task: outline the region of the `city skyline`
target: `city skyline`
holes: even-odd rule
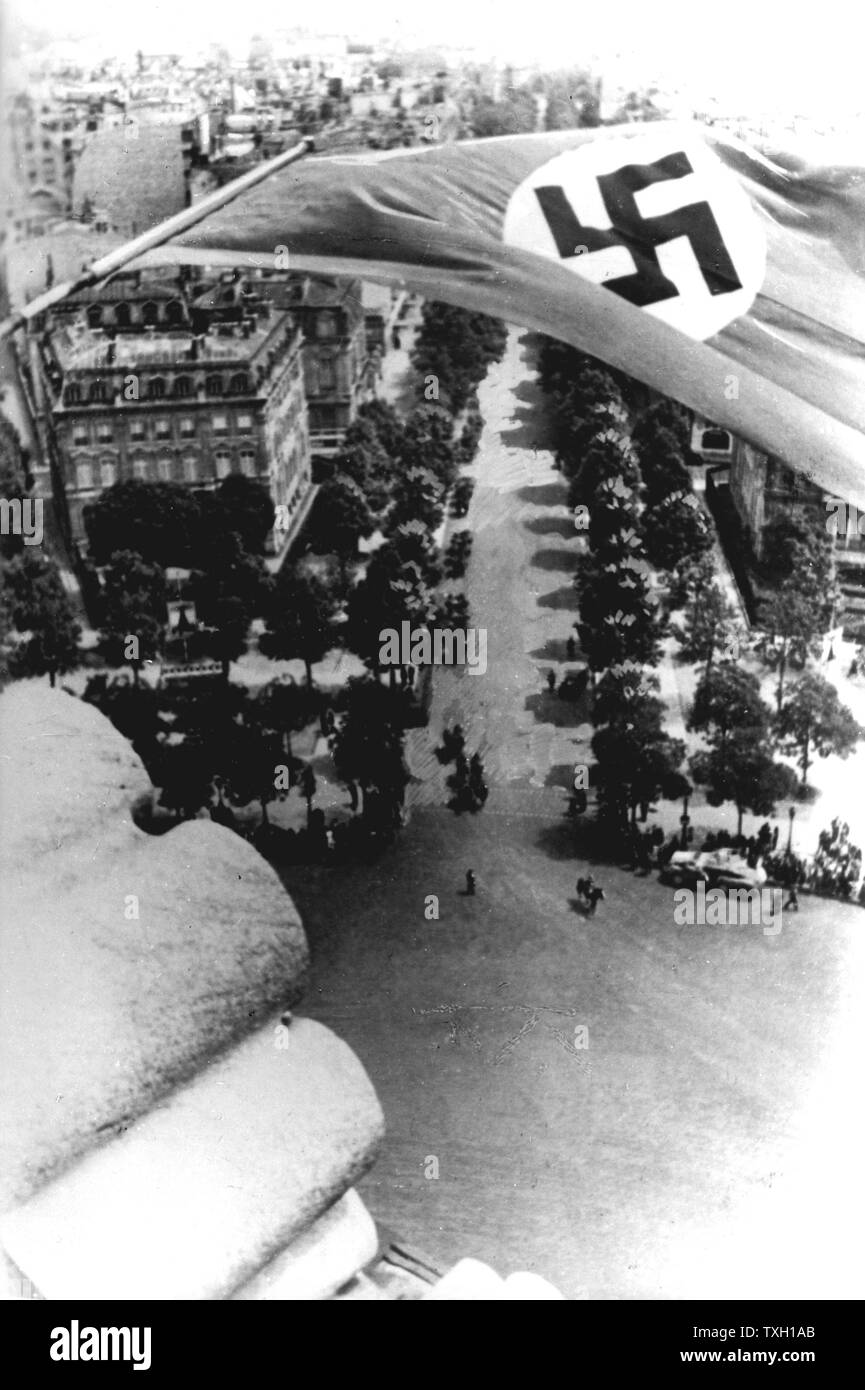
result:
[[[755,5],[738,0],[726,5],[710,29],[697,28],[684,0],[664,0],[649,11],[632,0],[612,11],[564,13],[550,0],[540,0],[530,10],[504,14],[488,0],[467,10],[455,0],[443,0],[431,9],[406,8],[394,0],[377,0],[360,11],[345,0],[331,0],[318,10],[315,24],[296,24],[269,0],[251,0],[240,15],[232,6],[219,10],[201,0],[154,5],[145,18],[109,5],[106,0],[84,0],[71,16],[60,0],[6,0],[4,19],[7,32],[23,22],[26,32],[55,35],[58,42],[85,39],[95,54],[131,55],[140,47],[151,52],[168,48],[188,53],[215,43],[226,45],[235,57],[245,57],[252,35],[278,36],[294,29],[398,46],[463,47],[495,60],[556,68],[586,64],[602,74],[703,90],[726,105],[771,110],[776,107],[826,114],[862,110],[852,18],[835,0],[821,8],[821,26],[796,29],[776,2]]]

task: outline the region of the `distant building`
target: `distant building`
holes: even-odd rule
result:
[[[182,273],[144,274],[138,272],[75,295],[56,307],[41,334],[39,360],[50,407],[58,472],[54,490],[66,503],[71,541],[85,551],[84,507],[115,482],[130,479],[184,483],[195,489],[212,490],[233,472],[255,479],[267,489],[278,511],[270,551],[281,554],[297,533],[313,495],[307,410],[303,386],[302,333],[293,318],[261,295],[259,283],[229,273],[207,284]]]
[[[90,138],[81,155],[74,175],[73,198],[74,210],[79,216],[96,207],[105,214],[111,228],[131,237],[141,233],[183,209],[188,203],[181,124],[148,124],[132,120],[128,126],[100,130]]]
[[[19,93],[9,102],[6,114],[7,130],[13,177],[23,198],[32,205],[40,196],[45,202],[49,197],[56,216],[71,211],[73,179],[75,164],[83,146],[87,123],[78,111],[66,104],[41,102],[24,93]],[[26,230],[39,234],[39,227],[33,227]]]

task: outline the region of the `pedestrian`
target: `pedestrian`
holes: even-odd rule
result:
[[[772,848],[773,852],[777,850],[777,848],[779,837],[779,828],[776,824],[772,832]]]
[[[567,639],[566,647],[567,653],[567,659],[570,661],[574,661],[576,654],[576,645],[575,640],[572,636]]]
[[[799,903],[797,891],[795,884],[791,886],[788,901],[785,906],[785,910],[799,910]]]
[[[475,896],[476,879],[473,871],[469,870],[466,873],[466,896]]]
[[[552,693],[555,691],[556,683],[556,677],[555,673],[552,669],[548,671],[546,679],[547,679],[548,690]]]

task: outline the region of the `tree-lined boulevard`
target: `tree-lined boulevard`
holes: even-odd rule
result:
[[[350,866],[337,879],[324,868],[287,870],[284,879],[303,913],[314,955],[308,1009],[350,1041],[375,1079],[389,1122],[384,1151],[362,1188],[374,1214],[444,1264],[470,1230],[479,1257],[544,1272],[570,1296],[818,1296],[844,1289],[850,1210],[862,1153],[845,1129],[845,1098],[855,1085],[857,1019],[849,1012],[865,968],[857,909],[814,898],[771,939],[757,927],[675,926],[672,891],[655,880],[582,858],[564,809],[573,766],[587,752],[592,729],[544,687],[551,665],[562,675],[577,599],[570,579],[585,545],[574,528],[565,479],[552,465],[525,343],[512,331],[504,362],[490,371],[478,394],[486,426],[472,473],[477,483],[468,518],[475,537],[467,590],[473,622],[488,630],[488,671],[482,679],[447,669],[436,670],[430,730],[409,733],[411,821],[397,845],[372,866]],[[442,730],[458,721],[483,752],[491,793],[481,816],[457,817],[443,807],[441,770],[431,752]],[[594,918],[576,906],[575,881],[588,865],[608,894]],[[701,807],[700,821],[735,828],[735,811]],[[463,896],[466,869],[477,873],[477,896]],[[439,897],[439,920],[424,916],[429,894]],[[747,1269],[735,1243],[747,1237]],[[668,829],[679,818],[671,802]]]

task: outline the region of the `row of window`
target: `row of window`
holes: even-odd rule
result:
[[[87,403],[100,403],[112,401],[118,394],[124,399],[162,399],[169,395],[178,398],[189,398],[195,394],[197,384],[192,377],[181,375],[174,379],[169,392],[165,378],[153,377],[138,386],[137,376],[133,371],[116,383],[97,379],[89,384],[85,393],[83,385],[78,382],[69,383],[64,390],[64,403],[68,406],[82,404],[86,398]],[[203,383],[205,396],[216,397],[228,394],[243,395],[250,393],[250,380],[247,373],[235,373],[228,379],[227,386],[223,375],[212,374],[206,377]],[[129,385],[129,376],[136,377],[136,394],[130,397],[126,392]]]
[[[178,436],[182,438],[192,438],[197,434],[196,420],[191,417],[155,417],[137,417],[129,421],[129,436],[132,440],[141,441],[148,439],[165,440]],[[88,421],[75,421],[72,430],[72,443],[77,446],[87,445],[94,440],[99,443],[113,443],[115,435],[113,424],[108,421],[99,421],[94,425]],[[236,415],[233,425],[228,414],[214,414],[209,417],[212,434],[219,436],[226,436],[232,433],[249,434],[253,432],[253,415],[241,412]]]
[[[257,472],[255,451],[243,450],[236,455],[236,461],[228,451],[217,451],[212,457],[212,462],[191,456],[178,459],[167,457],[153,459],[137,458],[132,460],[131,470],[125,473],[134,480],[189,483],[206,482],[227,477],[235,471],[249,477],[255,477]],[[110,487],[120,479],[120,470],[115,462],[81,462],[76,465],[76,483],[79,490]]]
[[[162,306],[158,302],[147,300],[143,304],[137,313],[127,302],[121,302],[111,307],[92,303],[87,309],[87,320],[91,328],[112,324],[122,327],[128,327],[134,322],[146,325],[155,325],[162,322],[172,326],[182,325],[186,320],[186,310],[181,300],[170,300]]]

